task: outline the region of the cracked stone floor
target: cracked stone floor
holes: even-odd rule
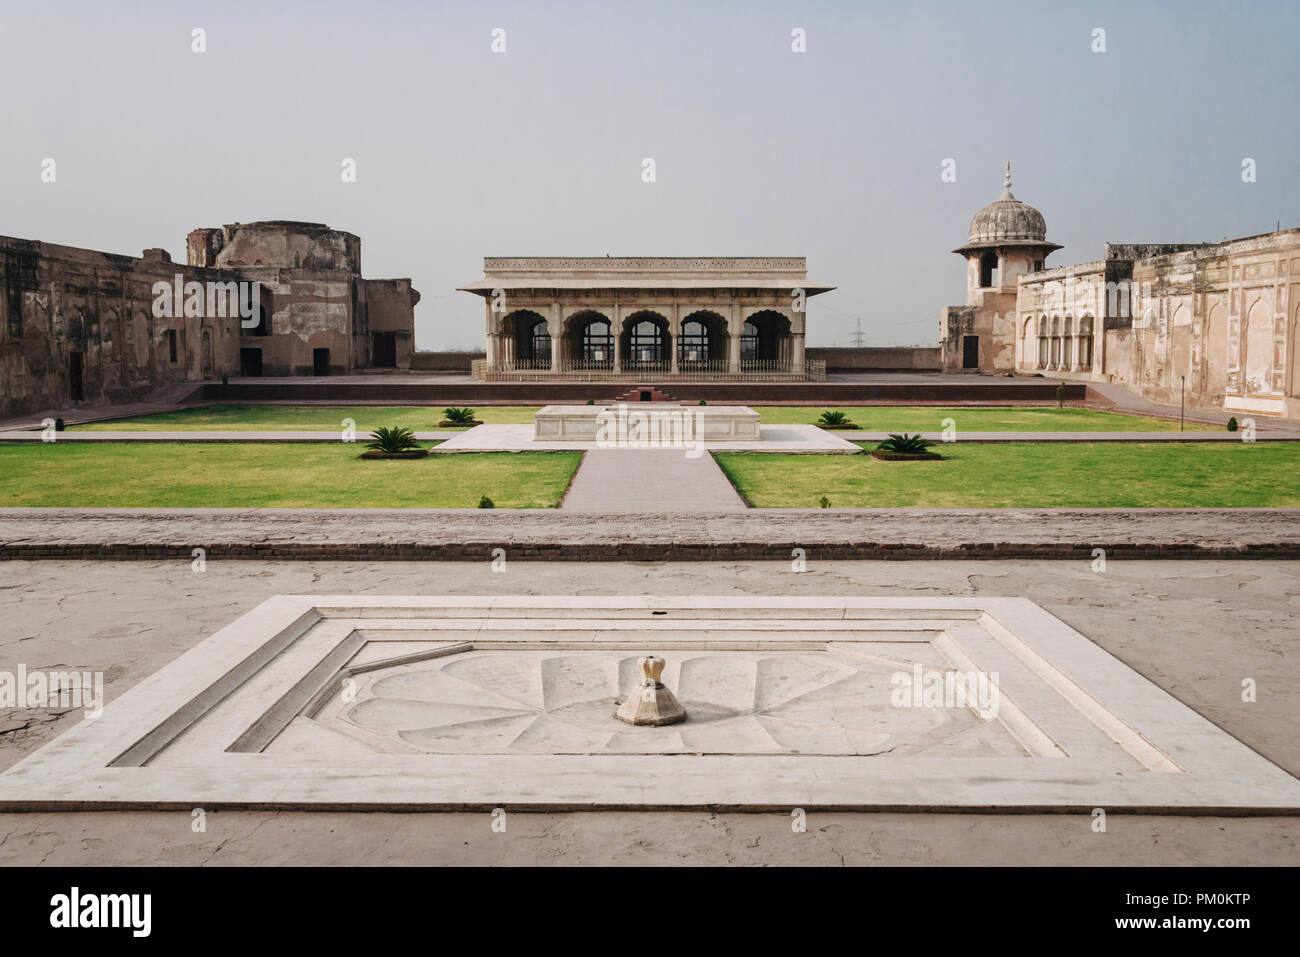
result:
[[[0,670],[103,670],[108,701],[269,596],[285,593],[440,594],[763,594],[919,596],[1023,596],[1036,601],[1198,712],[1287,770],[1299,775],[1300,659],[1293,652],[1300,601],[1300,564],[1268,561],[1113,561],[1098,574],[1088,561],[810,562],[797,576],[788,563],[508,563],[500,574],[487,563],[208,562],[203,573],[192,572],[189,562],[0,562]],[[1095,833],[1090,816],[1064,815],[808,813],[806,831],[793,830],[789,815],[691,812],[509,813],[502,833],[487,813],[398,814],[214,811],[196,819],[190,812],[0,813],[0,864],[626,864],[1169,864],[1244,865],[1300,863],[1300,817],[1225,818],[1109,815],[1106,833]],[[0,769],[7,768],[79,720],[80,713],[0,709]],[[1257,701],[1240,700],[1245,678],[1256,681]]]

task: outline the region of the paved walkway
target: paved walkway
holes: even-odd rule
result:
[[[1087,382],[1089,389],[1105,406],[1106,410],[1139,415],[1154,416],[1175,420],[1179,418],[1180,410],[1177,405],[1164,405],[1153,402],[1131,391],[1123,385],[1113,383]],[[1258,414],[1237,410],[1224,410],[1186,407],[1184,411],[1185,421],[1225,425],[1231,417],[1236,417],[1239,422],[1252,417],[1258,430],[1275,429],[1300,431],[1300,421],[1271,415]]]
[[[211,558],[386,560],[486,560],[494,547],[505,547],[512,558],[542,560],[790,560],[792,547],[802,547],[821,558],[860,559],[1065,558],[1089,561],[1093,547],[1105,547],[1109,558],[1300,558],[1300,509],[911,509],[813,510],[757,509],[707,512],[665,512],[648,521],[630,521],[627,515],[574,510],[284,509],[0,509],[0,558],[129,559],[191,559],[192,548],[203,546]]]
[[[746,506],[711,456],[703,453],[691,458],[683,449],[595,449],[586,452],[560,507],[565,510],[610,513],[745,512]]]

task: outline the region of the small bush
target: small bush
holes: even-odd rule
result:
[[[390,454],[418,449],[418,443],[412,431],[401,427],[389,428],[381,427],[374,430],[371,434],[371,441],[367,443],[366,448],[376,451]]]
[[[456,425],[472,425],[475,421],[475,410],[471,408],[462,408],[450,407],[444,409],[444,420]]]
[[[899,454],[924,454],[934,443],[923,438],[919,433],[914,435],[891,433],[887,439],[877,445],[877,450]]]
[[[595,405],[595,400],[592,398],[590,398],[586,400],[586,405],[591,406]]]
[[[707,404],[706,400],[701,399],[698,403],[699,406],[706,406]]]
[[[1227,431],[1232,432],[1238,431],[1238,422],[1235,416],[1229,418],[1227,425]]]
[[[65,423],[63,417],[59,417],[55,419],[55,432],[61,432],[65,430]]]
[[[477,507],[481,509],[486,508],[490,509],[495,507],[493,500],[486,496],[482,496],[480,499]]]
[[[845,412],[837,410],[832,411],[828,410],[822,412],[816,424],[823,428],[853,429],[857,426],[850,420]]]
[[[831,504],[830,500],[825,496],[820,497],[820,507],[824,509],[829,508]]]
[[[1065,393],[1065,384],[1062,383],[1057,385],[1056,394],[1058,401],[1058,407],[1063,408]]]

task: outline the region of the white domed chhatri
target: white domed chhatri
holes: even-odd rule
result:
[[[1006,167],[1004,189],[999,199],[979,210],[971,220],[967,245],[953,251],[960,254],[987,247],[1030,246],[1043,248],[1044,254],[1061,246],[1046,241],[1046,227],[1043,215],[1034,207],[1015,198],[1011,191],[1011,171],[1009,161]]]
[[[1007,162],[1004,190],[999,199],[978,211],[971,221],[968,239],[969,243],[1004,243],[1008,241],[1026,240],[1040,242],[1046,239],[1046,228],[1043,216],[1037,209],[1016,199],[1011,192],[1011,180],[1010,163]]]
[[[1045,270],[1045,259],[1061,246],[1047,241],[1045,219],[1037,209],[1016,199],[1011,191],[1011,169],[1008,161],[1001,197],[978,211],[970,222],[968,243],[953,251],[967,260],[967,294],[965,307],[947,307],[941,320],[941,361],[944,371],[1001,370],[1014,367],[1014,350],[1009,354],[1004,342],[1016,340],[1011,330],[1016,309],[1017,283],[1024,277]]]

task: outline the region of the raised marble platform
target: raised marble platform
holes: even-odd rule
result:
[[[495,451],[519,452],[530,451],[538,452],[571,450],[584,451],[605,448],[633,448],[662,447],[704,451],[752,451],[821,454],[861,454],[862,448],[834,434],[811,425],[759,425],[759,438],[752,440],[724,440],[684,441],[677,445],[673,440],[653,446],[628,442],[601,443],[594,439],[535,439],[535,426],[523,425],[481,425],[468,430],[435,446],[432,453],[484,452]]]
[[[1300,783],[1032,602],[1022,598],[624,597],[345,596],[272,597],[0,776],[0,810],[231,807],[373,810],[683,808],[1031,811],[1035,810],[1300,814]],[[677,726],[631,727],[613,719],[615,707],[637,685],[636,660],[649,651],[669,661],[662,679],[681,696],[688,718]],[[992,693],[964,699],[929,694],[957,675],[984,675]]]
[[[745,406],[691,406],[661,402],[599,405],[548,405],[534,413],[534,438],[539,441],[597,441],[645,447],[663,442],[681,441],[726,442],[759,441],[759,413]]]

